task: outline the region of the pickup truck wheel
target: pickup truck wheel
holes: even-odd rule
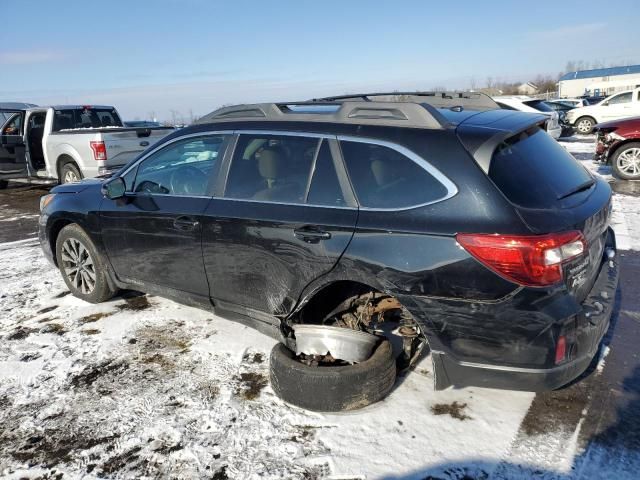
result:
[[[116,292],[110,285],[107,277],[108,273],[105,260],[96,249],[90,238],[78,224],[71,224],[64,227],[60,232],[56,241],[56,256],[59,269],[67,286],[73,295],[90,303],[101,303],[113,297]]]
[[[594,119],[590,117],[580,117],[575,123],[575,127],[578,133],[585,135],[591,134],[596,123]]]
[[[8,187],[8,183],[10,183],[6,180],[0,180],[0,190],[5,189]]]
[[[71,161],[67,161],[66,163],[63,163],[60,169],[60,183],[62,184],[78,182],[83,178],[81,173],[79,169],[75,163]]]
[[[619,178],[625,180],[640,180],[640,142],[633,142],[624,145],[616,151],[612,159],[612,167],[614,175]]]
[[[384,339],[375,349],[371,357],[360,363],[342,366],[309,366],[297,360],[294,353],[283,344],[279,343],[272,350],[270,360],[270,376],[272,389],[284,401],[309,410],[329,412],[345,411],[361,408],[384,398],[393,387],[396,376],[396,362],[390,342]]]

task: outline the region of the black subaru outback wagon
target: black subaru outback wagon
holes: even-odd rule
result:
[[[415,94],[366,94],[293,103],[242,105],[219,109],[154,145],[112,177],[59,186],[41,201],[40,238],[45,255],[58,266],[71,293],[90,302],[108,301],[119,289],[134,289],[209,309],[223,317],[247,323],[280,339],[271,356],[272,386],[285,400],[319,410],[356,408],[383,397],[393,385],[397,366],[408,367],[420,354],[431,353],[436,389],[468,385],[527,390],[555,389],[578,377],[589,365],[609,324],[618,278],[614,233],[610,227],[611,192],[607,182],[593,176],[544,131],[545,116],[499,109],[490,98],[475,94]]]

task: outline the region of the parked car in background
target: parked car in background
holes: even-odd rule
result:
[[[160,127],[164,126],[160,123],[155,121],[141,120],[135,120],[131,121],[124,121],[124,126],[127,127],[133,127],[137,128],[142,127]]]
[[[596,124],[619,119],[640,116],[640,88],[615,94],[609,97],[597,104],[579,108],[572,110],[567,113],[567,120],[576,130],[579,134],[591,134]]]
[[[273,390],[288,402],[318,411],[360,408],[385,396],[393,386],[397,365],[410,366],[425,345],[430,346],[436,389],[467,385],[529,390],[555,389],[578,377],[590,364],[608,327],[616,296],[618,272],[614,231],[610,228],[611,190],[607,182],[591,174],[541,128],[548,122],[548,115],[503,110],[487,97],[467,93],[407,94],[417,101],[379,101],[397,92],[325,98],[314,101],[227,106],[203,117],[194,125],[174,132],[110,178],[58,186],[42,199],[39,235],[45,256],[57,265],[72,294],[93,303],[107,301],[120,287],[154,293],[214,311],[219,315],[254,326],[282,341],[272,350],[270,370]],[[364,343],[372,346],[354,360]]]
[[[569,106],[575,108],[589,105],[586,99],[577,99],[567,98],[565,99],[551,99],[546,101],[551,104],[557,104]]]
[[[549,107],[544,105],[542,100],[534,99],[527,96],[502,96],[493,98],[500,107],[504,109],[535,113],[541,113],[548,117],[546,124],[546,130],[555,140],[562,136],[563,129],[560,123],[560,117],[559,113]]]
[[[567,121],[567,112],[570,110],[574,110],[572,106],[564,103],[556,102],[550,102],[545,100],[538,104],[545,108],[549,108],[554,111],[558,112],[558,120],[562,128],[562,132],[561,137],[570,137],[573,133],[573,127]]]
[[[627,180],[640,180],[640,116],[631,118],[618,120],[597,124],[594,129],[597,135],[596,151],[594,159],[612,166],[613,173],[619,178]]]
[[[0,109],[8,118],[0,128],[0,188],[6,187],[8,180],[21,178],[57,181],[61,183],[74,182],[86,177],[94,177],[118,169],[149,146],[174,130],[168,127],[124,128],[116,110],[113,106],[65,105],[60,106]]]

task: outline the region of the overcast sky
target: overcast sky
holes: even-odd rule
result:
[[[184,0],[124,1],[0,0],[0,67],[0,101],[23,101],[41,104],[62,103],[114,104],[126,119],[156,117],[169,120],[174,115],[202,115],[223,104],[272,100],[300,100],[316,96],[359,91],[415,89],[427,90],[434,87],[465,88],[484,85],[488,76],[510,80],[527,80],[539,73],[557,75],[569,60],[640,63],[640,33],[637,1],[619,1],[607,4],[600,0],[515,2],[459,0],[455,2],[335,0],[230,1]]]

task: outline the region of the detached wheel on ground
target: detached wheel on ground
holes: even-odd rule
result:
[[[633,142],[622,146],[617,150],[612,159],[612,167],[614,175],[620,179],[629,180],[640,180],[640,142]]]
[[[69,160],[62,164],[60,168],[60,178],[59,180],[61,184],[72,183],[80,181],[83,177],[78,167],[73,161]]]
[[[596,123],[594,119],[590,117],[580,117],[575,123],[575,128],[578,133],[584,135],[591,134]]]
[[[393,387],[396,376],[396,362],[390,342],[384,339],[375,349],[368,359],[357,364],[342,366],[309,366],[297,360],[294,353],[283,344],[279,343],[272,350],[270,361],[270,375],[272,388],[278,396],[288,403],[313,411],[334,412],[358,409],[378,401],[385,397]]]
[[[96,249],[92,241],[82,228],[76,224],[71,224],[64,227],[59,233],[56,243],[56,257],[59,269],[67,286],[73,295],[91,303],[99,303],[111,299],[117,291],[110,287],[108,280],[108,273],[105,260]]]

